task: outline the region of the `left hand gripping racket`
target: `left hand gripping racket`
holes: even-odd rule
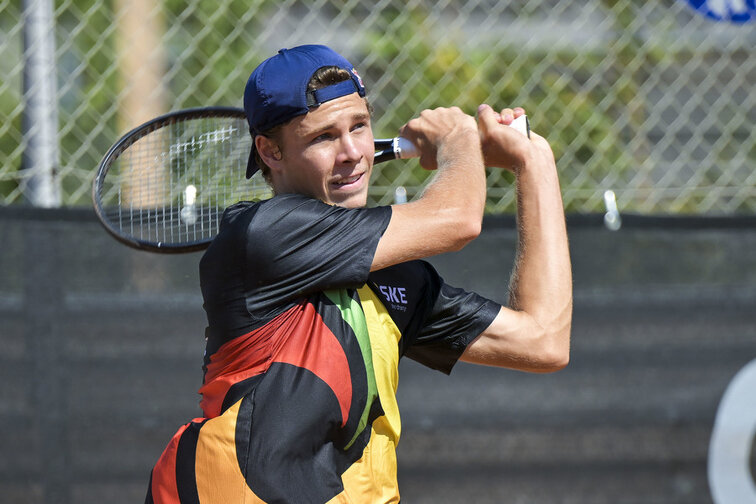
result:
[[[100,164],[93,183],[92,194],[96,215],[107,231],[120,242],[137,249],[165,253],[182,253],[206,249],[217,233],[222,215],[226,207],[239,201],[263,200],[272,196],[271,189],[259,170],[250,180],[244,179],[252,141],[243,109],[231,107],[209,107],[180,110],[155,118],[128,132],[109,149]],[[375,163],[418,156],[418,152],[408,140],[401,138],[375,140]]]

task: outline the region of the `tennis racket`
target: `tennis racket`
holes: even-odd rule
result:
[[[111,147],[102,160],[93,183],[92,195],[96,215],[109,233],[122,243],[138,249],[166,253],[180,253],[201,250],[207,247],[217,233],[220,220],[225,208],[236,202],[262,200],[273,195],[259,170],[249,181],[244,178],[252,142],[244,110],[231,107],[211,107],[177,111],[156,118],[128,132]],[[418,155],[411,143],[403,138],[375,140],[375,163],[393,159],[414,157]]]
[[[112,146],[101,161],[93,183],[92,195],[96,215],[107,231],[120,242],[137,249],[165,253],[183,253],[205,249],[216,235],[225,208],[239,201],[254,201],[270,198],[273,193],[259,170],[250,180],[244,179],[252,143],[244,109],[229,107],[210,107],[176,111],[156,118],[128,132]],[[405,138],[375,139],[375,163],[419,156],[415,146]]]

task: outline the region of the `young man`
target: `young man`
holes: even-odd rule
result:
[[[204,417],[181,427],[154,468],[147,502],[210,502],[375,503],[398,502],[395,449],[401,432],[396,394],[398,358],[405,356],[448,374],[457,360],[541,372],[558,370],[568,362],[571,315],[571,275],[564,218],[554,158],[546,141],[535,133],[530,140],[507,126],[523,109],[495,111],[481,105],[477,122],[457,108],[424,111],[399,132],[419,147],[421,165],[437,172],[420,199],[400,206],[365,208],[374,152],[369,109],[361,79],[348,61],[324,46],[304,46],[281,51],[254,70],[245,89],[245,104],[254,144],[247,176],[261,168],[276,194],[269,201],[240,203],[227,209],[219,234],[201,260],[200,273],[208,324],[204,383],[201,389]],[[517,178],[519,248],[508,307],[445,284],[430,265],[418,259],[461,248],[479,234],[485,201],[485,164],[513,170]]]

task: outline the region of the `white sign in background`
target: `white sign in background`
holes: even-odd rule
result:
[[[708,480],[713,499],[716,504],[756,504],[756,489],[750,469],[750,453],[756,431],[756,358],[737,373],[726,389],[718,408],[709,447],[708,460]]]

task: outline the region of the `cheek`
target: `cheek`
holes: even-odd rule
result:
[[[374,139],[371,132],[369,131],[363,132],[355,138],[355,146],[363,158],[361,163],[363,166],[367,165],[368,169],[372,169],[375,152],[375,146]]]
[[[313,145],[304,148],[299,156],[299,160],[302,164],[314,167],[319,171],[325,166],[333,162],[333,152],[327,148],[326,143],[321,143]]]
[[[327,187],[327,183],[333,166],[333,162],[327,155],[310,153],[310,155],[302,158],[298,164],[297,178],[303,189],[308,188],[319,192]]]
[[[371,158],[374,155],[375,151],[374,137],[371,129],[369,127],[365,133],[365,134],[361,136],[361,140],[363,143],[363,150],[366,154],[370,154]]]
[[[323,149],[312,153],[312,155],[308,157],[308,178],[311,180],[324,180],[329,177],[332,171],[334,163],[334,157],[330,151]]]
[[[291,165],[296,167],[299,178],[305,178],[309,179],[316,178],[318,175],[328,163],[328,155],[320,149],[310,148],[301,150],[297,155],[290,156],[287,161]]]

